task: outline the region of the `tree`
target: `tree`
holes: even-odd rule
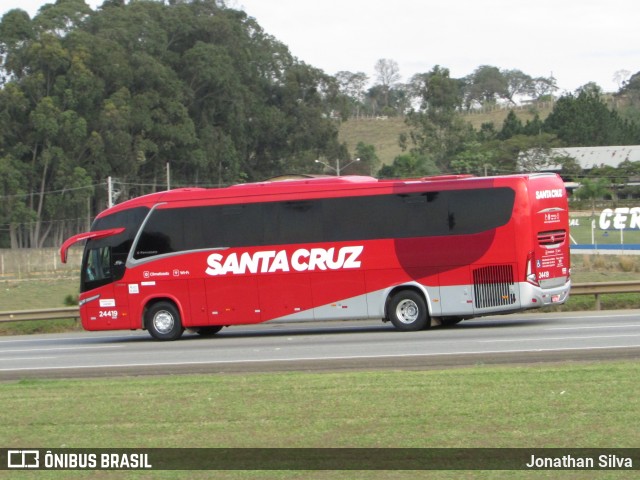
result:
[[[493,66],[484,65],[477,68],[466,80],[467,85],[466,90],[465,103],[468,109],[475,103],[482,105],[495,104],[499,98],[508,98],[508,80],[498,68]]]
[[[605,178],[601,177],[599,178],[591,179],[587,178],[582,181],[579,187],[575,190],[574,194],[578,199],[591,200],[592,212],[595,212],[595,203],[597,199],[601,198],[605,195],[610,192],[611,183]]]
[[[506,140],[512,137],[523,133],[523,126],[521,120],[518,118],[513,110],[510,110],[508,114],[503,123],[502,130],[498,133],[497,138],[501,140]]]
[[[629,94],[636,95],[640,96],[640,71],[632,75],[626,80],[623,83],[623,85],[620,90],[620,93],[625,94]]]
[[[631,72],[627,70],[623,69],[619,70],[618,70],[614,73],[613,80],[618,84],[618,88],[621,89],[624,87],[631,75]]]
[[[496,138],[485,140],[480,151],[488,158],[491,166],[487,170],[500,174],[511,174],[524,171],[534,172],[548,169],[550,167],[556,168],[557,164],[556,159],[550,158],[552,149],[558,145],[554,135],[544,133],[536,136],[518,134],[504,140]]]
[[[620,118],[616,111],[609,109],[601,97],[599,88],[594,84],[588,84],[581,88],[576,95],[571,94],[565,95],[557,100],[551,113],[544,122],[543,127],[544,131],[555,134],[566,146],[630,145],[640,143],[640,130],[636,124]]]
[[[414,76],[412,82],[414,95],[418,95],[420,102],[419,109],[410,111],[406,117],[405,123],[410,127],[409,135],[402,135],[399,140],[402,148],[407,149],[417,158],[424,156],[430,157],[440,171],[448,171],[450,161],[463,149],[463,145],[476,137],[471,126],[461,118],[458,109],[461,103],[461,84],[459,80],[450,78],[448,69],[436,65],[430,72]]]
[[[495,162],[496,152],[479,142],[473,141],[465,144],[463,150],[457,154],[450,164],[450,168],[453,173],[460,174],[469,174],[487,176],[496,172],[496,167]]]
[[[376,79],[381,86],[384,97],[384,106],[389,107],[389,93],[393,85],[400,80],[399,67],[396,61],[389,59],[379,59],[375,64],[374,69],[376,73]]]
[[[358,119],[365,99],[365,89],[366,85],[369,80],[368,76],[362,72],[353,73],[348,71],[341,71],[336,74],[336,78],[341,92],[348,98],[349,98],[351,107],[355,110],[355,115]]]
[[[534,99],[539,100],[546,101],[553,98],[552,94],[558,90],[556,79],[552,76],[550,77],[537,77],[533,79],[533,85],[532,83]]]
[[[391,165],[385,165],[378,171],[378,176],[382,178],[405,178],[429,176],[438,174],[440,171],[432,160],[426,155],[410,153],[397,156]]]
[[[411,80],[411,86],[412,96],[420,102],[420,110],[436,115],[439,112],[452,112],[458,109],[462,105],[463,97],[463,81],[451,78],[449,70],[436,64],[430,72],[414,75]]]
[[[361,142],[357,143],[354,156],[359,159],[358,163],[353,165],[358,172],[367,175],[374,175],[378,170],[380,162],[375,150],[375,146]]]
[[[511,104],[516,105],[517,103],[515,99],[516,96],[520,96],[535,97],[534,79],[530,76],[517,69],[512,70],[503,70],[502,73],[506,82],[506,88],[503,94],[504,96]]]
[[[528,172],[538,172],[548,170],[556,167],[558,162],[552,154],[550,143],[553,137],[546,134],[540,137],[548,137],[541,141],[541,138],[525,137],[534,140],[534,143],[529,148],[521,150],[518,159],[518,166],[521,171]]]

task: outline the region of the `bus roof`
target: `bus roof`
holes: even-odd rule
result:
[[[317,195],[331,195],[331,192],[345,192],[350,191],[357,195],[357,191],[369,190],[373,193],[391,192],[410,188],[420,184],[427,185],[431,188],[455,188],[469,182],[480,189],[494,186],[498,183],[504,184],[516,181],[526,180],[532,177],[558,177],[553,173],[535,173],[488,177],[476,177],[469,175],[444,175],[418,178],[396,179],[378,179],[367,176],[328,176],[238,184],[221,188],[203,188],[197,187],[181,188],[149,194],[131,199],[99,213],[98,218],[122,210],[145,206],[150,208],[159,203],[214,201],[225,203],[236,203],[236,199],[250,199],[257,201],[271,197],[275,200],[284,200],[303,194],[307,199]]]

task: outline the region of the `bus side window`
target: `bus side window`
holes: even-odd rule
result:
[[[96,250],[91,250],[88,256],[86,270],[86,278],[88,281],[92,281],[96,280],[97,276],[95,256]]]
[[[87,259],[86,274],[87,281],[100,281],[111,277],[111,256],[110,247],[105,246],[91,250]]]

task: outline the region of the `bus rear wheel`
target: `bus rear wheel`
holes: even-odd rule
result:
[[[152,337],[158,340],[175,340],[181,337],[184,330],[179,313],[174,304],[165,301],[161,301],[152,305],[148,310],[145,316],[147,329]]]
[[[396,293],[391,299],[387,310],[389,319],[396,329],[403,331],[418,331],[429,327],[430,321],[425,300],[420,294],[412,290],[406,290]]]

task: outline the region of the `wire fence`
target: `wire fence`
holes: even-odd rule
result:
[[[67,263],[62,263],[60,259],[59,249],[55,248],[27,249],[0,249],[0,278],[5,279],[18,279],[31,278],[41,276],[74,276],[78,274],[81,262],[82,254],[82,247],[78,248],[72,248],[69,250]]]

